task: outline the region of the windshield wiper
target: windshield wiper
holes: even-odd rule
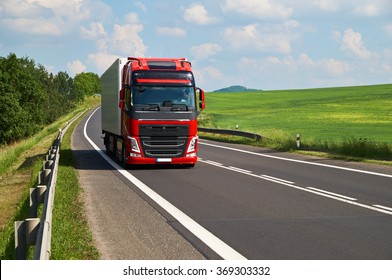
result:
[[[141,106],[141,110],[144,111],[160,111],[160,107],[159,104],[143,104],[138,106]]]
[[[175,111],[188,111],[189,109],[188,110],[188,105],[186,104],[172,104],[172,109],[170,110]]]

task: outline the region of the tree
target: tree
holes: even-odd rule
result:
[[[74,93],[76,97],[77,101],[79,101],[84,100],[85,96],[90,96],[95,94],[99,94],[101,91],[101,83],[100,79],[98,75],[94,73],[89,72],[87,73],[81,73],[76,75],[74,79]]]
[[[3,92],[0,96],[0,144],[4,144],[12,142],[18,139],[21,139],[28,136],[29,132],[26,128],[29,118],[26,111],[22,109],[19,105],[19,103],[14,94],[3,94]]]
[[[0,93],[2,105],[0,112],[2,116],[0,123],[0,130],[2,130],[2,138],[0,138],[0,143],[15,141],[21,138],[29,136],[35,133],[44,122],[45,118],[44,113],[43,101],[45,100],[44,91],[43,87],[39,80],[39,74],[36,68],[34,60],[26,58],[17,58],[15,54],[11,54],[6,58],[1,58],[0,63]]]
[[[74,86],[73,79],[65,72],[60,72],[54,77],[52,73],[48,73],[44,66],[35,64],[35,61],[26,57],[18,58],[15,54],[11,53],[6,57],[0,57],[0,144],[6,144],[32,135],[45,125],[51,123],[61,116],[67,113],[74,107],[74,103],[77,101],[72,93],[74,92]]]

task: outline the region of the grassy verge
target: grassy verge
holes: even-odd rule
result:
[[[65,126],[66,123],[86,108],[90,108],[99,104],[99,98],[95,97],[89,98],[73,112],[57,121],[53,124],[45,128],[39,133],[33,137],[6,147],[0,147],[0,247],[0,259],[14,259],[14,221],[28,219],[29,205],[29,188],[37,186],[37,174],[42,168],[42,164],[45,155],[58,133],[58,129]],[[68,165],[60,166],[59,174],[61,169]],[[89,258],[93,255],[88,254]],[[70,129],[68,133],[73,132]],[[67,181],[68,177],[63,179]],[[56,201],[58,197],[56,192]]]
[[[97,250],[94,246],[91,232],[90,232],[84,212],[84,205],[81,197],[82,193],[78,180],[77,172],[74,168],[75,164],[71,149],[71,135],[78,121],[76,121],[69,129],[63,138],[60,154],[59,170],[57,180],[55,203],[53,213],[52,248],[52,252],[51,259],[64,260],[76,259],[81,260],[85,259],[92,260],[98,259],[99,255]]]
[[[16,176],[14,180],[20,183],[14,186],[15,189],[6,193],[4,192],[3,187],[0,190],[3,196],[1,200],[2,220],[2,228],[0,234],[0,259],[5,260],[10,260],[15,259],[15,250],[14,246],[15,242],[14,235],[14,221],[19,221],[28,218],[29,208],[29,188],[37,186],[37,176],[32,176],[33,174],[37,174],[42,168],[42,162],[36,159],[31,165],[24,167],[20,174]],[[5,185],[4,188],[10,188],[10,186]]]
[[[300,149],[297,148],[295,138],[289,137],[283,131],[277,131],[272,136],[268,133],[269,137],[265,137],[261,140],[257,141],[252,139],[237,136],[223,135],[210,133],[198,132],[199,136],[204,139],[229,143],[242,144],[273,149],[273,150],[289,152],[326,158],[368,163],[392,166],[392,149],[390,145],[383,143],[378,143],[365,139],[349,139],[345,142],[336,142],[332,140],[323,143],[318,141],[311,143],[301,143]]]
[[[200,125],[206,127],[212,127],[226,129],[234,129],[238,125],[240,130],[256,133],[265,136],[261,142],[251,144],[284,151],[312,152],[318,155],[327,155],[331,157],[343,157],[358,160],[377,160],[388,164],[392,159],[392,139],[390,135],[392,116],[390,109],[392,97],[392,85],[367,86],[317,89],[275,91],[266,91],[246,93],[210,93],[206,94],[207,109],[201,114]],[[205,136],[216,140],[233,141],[249,144],[249,139],[242,140],[224,136],[209,135]],[[296,145],[296,133],[301,133],[301,149],[298,151]]]

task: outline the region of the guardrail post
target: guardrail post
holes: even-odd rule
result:
[[[26,237],[25,222],[23,221],[16,221],[14,222],[15,236],[15,248],[16,260],[25,260],[27,257],[27,251],[26,240],[25,235]]]
[[[50,176],[50,175],[52,171],[51,169],[44,169],[44,170],[39,172],[38,177],[38,184],[41,185],[48,185],[49,180]]]
[[[54,160],[46,160],[45,162],[44,160],[43,169],[53,169],[53,166]]]
[[[23,260],[27,259],[27,250],[28,246],[36,244],[37,235],[40,223],[40,218],[30,218],[23,221],[17,221],[14,223],[15,233],[15,244],[16,260]]]
[[[40,223],[40,219],[38,218],[30,218],[25,220],[26,226],[26,246],[35,245],[37,237],[37,235]]]
[[[50,160],[54,160],[56,155],[54,154],[49,154],[47,155],[46,156],[46,161]]]
[[[296,144],[298,149],[299,149],[301,145],[301,140],[300,135],[301,134],[297,133],[296,138]]]
[[[30,218],[36,218],[38,215],[38,208],[40,204],[44,203],[45,196],[47,188],[47,186],[45,185],[39,185],[35,188],[30,188]]]

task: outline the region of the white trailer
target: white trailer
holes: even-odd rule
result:
[[[119,106],[121,85],[121,81],[122,69],[128,59],[124,58],[119,58],[101,75],[102,89],[102,97],[101,108],[102,112],[101,116],[102,120],[102,130],[111,133],[115,135],[121,135],[121,110]]]

